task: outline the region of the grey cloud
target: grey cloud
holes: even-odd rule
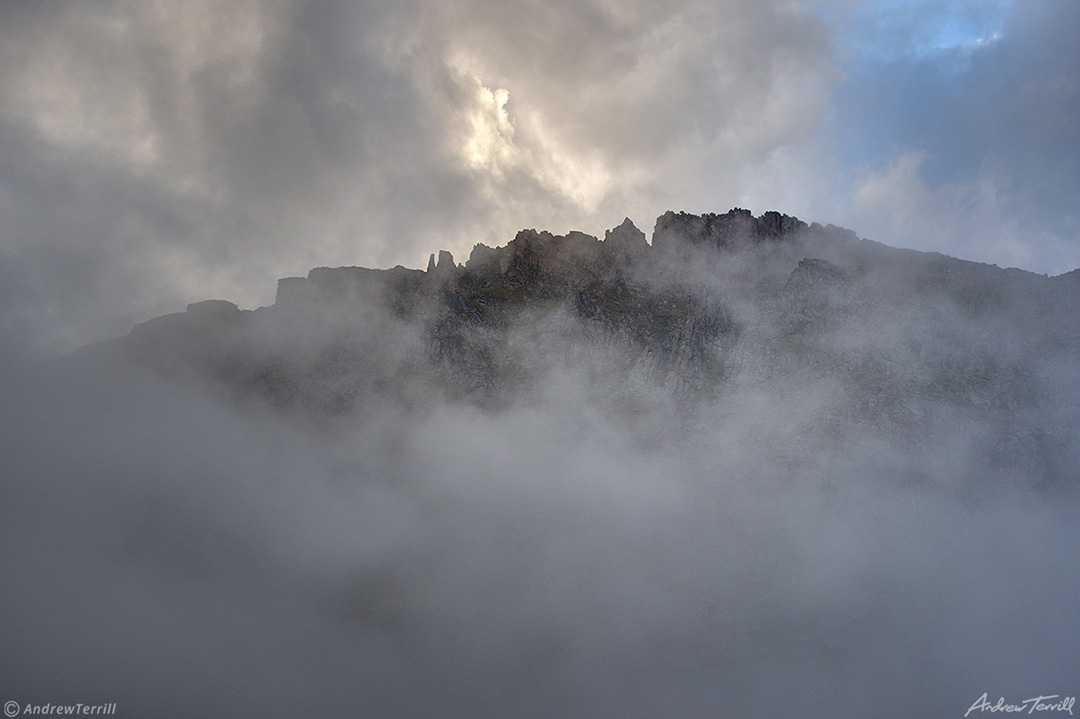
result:
[[[5,130],[13,142],[3,181],[12,188],[48,167],[52,185],[4,203],[7,252],[21,256],[61,312],[43,314],[40,295],[16,299],[38,350],[55,351],[108,334],[125,322],[208,296],[223,295],[247,305],[265,303],[275,278],[321,264],[416,265],[439,244],[462,253],[476,240],[500,245],[522,226],[585,226],[609,222],[608,213],[660,213],[666,204],[640,200],[673,179],[679,188],[693,185],[695,175],[675,177],[669,154],[685,155],[684,142],[706,149],[726,131],[736,136],[777,95],[776,74],[814,63],[827,49],[827,40],[800,16],[760,3],[535,6],[400,4],[391,8],[333,2],[158,5],[76,3],[52,12],[21,6],[7,10],[4,72],[0,74]],[[484,88],[509,90],[508,121],[488,148],[500,161],[472,163],[465,147],[497,109],[477,94]],[[47,257],[66,253],[87,270],[76,300]],[[85,285],[125,286],[124,298]],[[650,177],[646,167],[666,164],[662,177]],[[76,203],[59,187],[81,187]]]
[[[447,24],[451,58],[465,64],[485,82],[509,89],[525,134],[531,121],[576,152],[597,152],[599,159],[615,168],[659,161],[676,145],[689,144],[705,150],[724,130],[737,136],[732,145],[767,111],[766,105],[774,95],[788,91],[783,85],[788,76],[815,66],[829,56],[829,40],[813,19],[774,3],[725,3],[701,4],[686,2],[647,7],[630,3],[615,8],[576,4],[519,12],[509,7],[491,13],[485,4],[456,4],[445,12],[455,19]]]

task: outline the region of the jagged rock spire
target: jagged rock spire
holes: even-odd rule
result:
[[[611,243],[613,248],[631,251],[631,252],[646,249],[648,245],[645,234],[627,217],[618,227],[605,232],[605,243]]]
[[[455,269],[456,265],[452,254],[448,251],[444,250],[439,250],[437,261],[435,254],[430,254],[426,272],[431,273],[437,272],[442,273]]]

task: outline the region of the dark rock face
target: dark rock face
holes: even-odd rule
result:
[[[611,230],[606,231],[604,241],[609,244],[613,252],[621,252],[628,256],[635,256],[647,252],[649,247],[645,234],[638,229],[629,218],[625,218],[622,224]]]
[[[599,239],[575,231],[562,236],[524,229],[503,248],[476,245],[462,267],[444,250],[432,256],[426,272],[404,269],[316,268],[305,278],[280,279],[276,305],[246,313],[221,300],[195,304],[185,313],[147,322],[115,345],[131,358],[174,374],[204,374],[223,381],[239,395],[265,398],[277,406],[336,413],[360,409],[377,397],[422,404],[440,396],[492,407],[522,401],[568,367],[587,372],[599,400],[619,405],[657,390],[685,406],[700,408],[748,387],[830,386],[829,398],[807,431],[830,433],[829,427],[862,423],[903,443],[925,442],[936,418],[961,414],[980,426],[987,452],[1003,463],[1017,463],[1048,482],[1064,479],[1050,466],[1069,466],[1058,451],[1052,462],[1040,444],[1066,444],[1063,428],[1032,420],[1039,403],[1060,394],[1080,347],[1074,313],[1080,299],[1080,285],[1068,275],[1053,279],[931,254],[897,250],[859,239],[852,232],[767,211],[759,217],[736,208],[720,216],[666,212],[657,220],[651,247],[629,218]]]
[[[669,211],[657,219],[654,231],[653,247],[664,248],[681,243],[726,248],[742,243],[756,243],[789,239],[806,230],[808,226],[796,218],[769,211],[756,218],[748,210],[736,208],[722,215],[710,214],[699,216]]]

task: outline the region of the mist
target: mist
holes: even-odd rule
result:
[[[650,248],[624,225],[605,239],[523,233],[502,251],[479,247],[466,267],[448,260],[427,272],[326,270],[280,284],[277,304],[250,313],[212,302],[138,327],[130,336],[46,365],[6,367],[1,404],[3,697],[25,703],[116,703],[121,716],[778,716],[961,716],[984,693],[1014,701],[1055,693],[1072,696],[1080,663],[1075,485],[1078,367],[1068,356],[1068,310],[1019,324],[1038,300],[1036,277],[876,246],[816,225],[796,243],[717,250],[674,243],[659,224]],[[619,282],[566,290],[557,284],[483,285],[484,277],[513,277],[518,260],[570,277],[610,250]],[[468,304],[476,288],[512,303],[499,313]]]

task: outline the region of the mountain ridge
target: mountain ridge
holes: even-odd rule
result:
[[[381,407],[424,408],[451,401],[491,411],[536,403],[567,377],[579,378],[581,399],[630,425],[668,405],[675,423],[738,404],[755,391],[782,407],[785,395],[814,397],[789,441],[830,441],[838,448],[867,433],[899,453],[928,442],[950,421],[968,427],[982,459],[994,466],[1013,466],[1035,484],[1062,484],[1077,459],[1067,421],[1080,348],[1080,284],[1070,275],[1053,277],[877,244],[842,228],[805,222],[776,212],[757,216],[738,208],[719,216],[668,212],[658,218],[651,245],[629,219],[599,237],[523,229],[502,248],[477,244],[462,265],[447,250],[432,256],[427,270],[314,267],[306,277],[281,278],[274,305],[247,311],[221,299],[190,304],[186,312],[155,318],[86,353],[122,359],[169,377],[214,384],[236,399],[321,418],[370,413]]]
[[[928,253],[892,248],[859,238],[851,231],[767,211],[757,218],[739,207],[720,216],[668,212],[657,219],[651,246],[628,218],[601,239],[575,231],[561,236],[544,231],[522,230],[502,248],[476,244],[465,264],[457,264],[447,250],[432,255],[427,272],[404,268],[316,267],[305,277],[280,278],[274,305],[248,311],[222,299],[191,303],[186,312],[158,317],[136,326],[121,344],[152,344],[174,331],[180,341],[266,315],[329,313],[352,306],[381,307],[403,320],[427,323],[429,332],[448,341],[446,333],[470,327],[500,326],[525,305],[566,303],[577,316],[638,333],[643,341],[664,334],[664,324],[688,318],[672,304],[704,302],[723,315],[717,303],[778,301],[787,297],[789,302],[772,310],[795,316],[822,311],[857,288],[872,301],[904,303],[916,296],[946,300],[970,320],[995,316],[1026,331],[1057,329],[1061,319],[1072,320],[1072,297],[1080,286],[1066,275],[1055,278]],[[735,329],[734,317],[717,317],[720,324]],[[812,302],[805,296],[808,291],[819,296]]]

